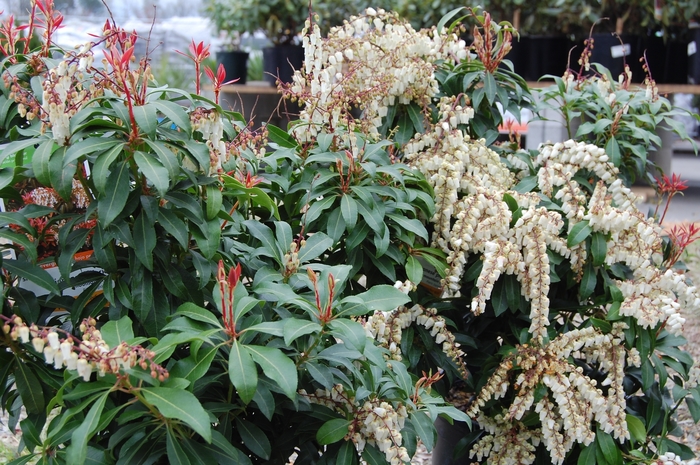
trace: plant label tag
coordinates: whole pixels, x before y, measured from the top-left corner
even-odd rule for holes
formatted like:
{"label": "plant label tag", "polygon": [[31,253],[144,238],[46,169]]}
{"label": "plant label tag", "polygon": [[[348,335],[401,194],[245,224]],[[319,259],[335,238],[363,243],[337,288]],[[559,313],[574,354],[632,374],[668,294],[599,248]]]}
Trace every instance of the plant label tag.
{"label": "plant label tag", "polygon": [[631,45],[629,44],[622,44],[615,46],[611,47],[611,54],[612,58],[618,58],[627,56],[631,54]]}
{"label": "plant label tag", "polygon": [[687,55],[690,56],[694,55],[697,51],[697,46],[696,41],[692,41],[688,44],[687,49]]}
{"label": "plant label tag", "polygon": [[427,289],[430,293],[436,296],[440,296],[442,293],[442,288],[441,277],[440,275],[434,266],[423,259],[419,258],[419,261],[423,267],[423,277],[421,281],[420,285]]}

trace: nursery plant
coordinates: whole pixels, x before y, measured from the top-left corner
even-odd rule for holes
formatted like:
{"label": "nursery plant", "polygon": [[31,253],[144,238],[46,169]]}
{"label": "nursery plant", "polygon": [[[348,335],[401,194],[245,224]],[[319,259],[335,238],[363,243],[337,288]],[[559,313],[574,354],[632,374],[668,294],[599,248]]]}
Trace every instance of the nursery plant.
{"label": "nursery plant", "polygon": [[[437,439],[433,423],[439,416],[474,428],[455,450],[483,463],[680,463],[690,452],[672,440],[674,411],[683,400],[698,415],[697,371],[682,345],[680,308],[697,309],[700,299],[683,275],[677,257],[698,231],[685,226],[664,239],[657,221],[636,211],[633,194],[619,175],[622,164],[593,144],[566,140],[531,153],[517,149],[517,140],[496,146],[493,134],[502,117],[493,109],[531,101],[520,77],[498,67],[508,45],[510,27],[476,13],[475,44],[464,44],[456,10],[433,29],[417,31],[393,14],[370,8],[323,37],[313,16],[304,34],[305,66],[283,90],[303,107],[298,120],[287,130],[269,125],[254,133],[241,118],[216,104],[226,76],[209,70],[215,100],[152,83],[147,59],[135,62],[132,45],[140,38],[107,21],[102,36],[73,51],[56,51],[50,39],[61,19],[49,0],[39,1],[29,26],[44,35],[44,45],[34,53],[10,53],[4,62],[4,125],[12,141],[0,151],[2,199],[13,200],[13,210],[0,214],[4,251],[0,383],[1,403],[23,430],[22,445],[30,454],[13,463],[38,459],[45,463],[286,463],[293,454],[298,464],[406,463],[420,441],[431,450]],[[90,200],[84,212],[26,203],[20,190],[31,179],[68,202],[76,179]],[[37,217],[57,226],[56,255],[39,260]],[[88,243],[94,253],[79,263],[74,254]],[[17,33],[0,39],[4,45],[21,41]],[[102,66],[93,62],[96,50],[105,50]],[[58,280],[41,265],[56,264]]]}

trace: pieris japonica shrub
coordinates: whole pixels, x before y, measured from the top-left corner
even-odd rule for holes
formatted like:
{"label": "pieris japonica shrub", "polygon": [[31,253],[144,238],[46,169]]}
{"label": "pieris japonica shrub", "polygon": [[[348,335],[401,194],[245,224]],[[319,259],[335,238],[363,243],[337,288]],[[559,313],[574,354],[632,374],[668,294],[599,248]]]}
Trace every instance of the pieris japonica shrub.
{"label": "pieris japonica shrub", "polygon": [[[688,447],[675,441],[674,412],[684,401],[698,421],[697,367],[682,347],[683,312],[696,312],[700,303],[696,289],[684,275],[679,253],[699,235],[695,225],[679,225],[665,233],[658,218],[637,210],[638,199],[626,181],[641,178],[647,166],[620,154],[639,137],[639,146],[650,141],[648,124],[634,130],[634,121],[645,122],[644,116],[627,118],[622,106],[616,119],[625,123],[619,140],[549,142],[531,153],[519,149],[517,137],[503,144],[494,143],[500,112],[514,101],[525,106],[532,98],[520,79],[498,65],[507,52],[512,31],[507,24],[492,24],[488,15],[478,16],[474,44],[466,49],[457,36],[459,25],[417,32],[390,13],[370,9],[322,38],[316,25],[308,23],[305,40],[308,61],[287,91],[306,106],[291,134],[301,141],[313,140],[326,131],[333,131],[332,144],[354,144],[351,129],[372,137],[393,139],[393,155],[426,178],[435,204],[434,214],[420,218],[429,229],[428,248],[408,248],[400,286],[412,300],[390,312],[376,312],[363,323],[370,334],[413,373],[445,370],[434,386],[473,418],[473,430],[456,446],[455,455],[468,455],[474,462],[497,464],[679,463],[693,456]],[[632,97],[654,107],[654,122],[670,116],[674,110],[652,100],[659,97],[640,88]],[[676,177],[659,180],[660,196],[672,196],[684,186]],[[350,205],[345,192],[338,201],[319,196],[311,206],[335,202]],[[353,171],[342,162],[334,170],[341,179]],[[363,215],[371,231],[372,211]],[[355,106],[362,111],[360,118],[351,117]],[[614,125],[608,137],[618,136]]]}
{"label": "pieris japonica shrub", "polygon": [[[29,457],[56,463],[286,463],[292,455],[303,464],[406,463],[420,440],[431,450],[437,440],[433,423],[439,416],[473,426],[461,448],[476,461],[496,463],[612,463],[683,459],[688,452],[672,441],[674,408],[685,399],[695,412],[692,360],[681,350],[682,308],[697,306],[696,292],[675,266],[684,243],[663,238],[658,223],[637,211],[631,190],[619,178],[619,167],[597,146],[567,140],[531,153],[493,144],[503,108],[514,110],[532,101],[523,80],[500,66],[513,29],[477,15],[474,46],[463,43],[459,24],[417,31],[390,13],[369,9],[323,37],[310,17],[304,37],[307,64],[284,91],[304,108],[288,131],[270,125],[257,132],[216,103],[226,76],[209,70],[215,100],[155,84],[146,62],[132,59],[135,36],[107,21],[102,36],[74,51],[60,52],[50,47],[51,27],[61,23],[50,1],[38,1],[34,29],[49,36],[39,51],[6,54],[3,118],[10,144],[3,149],[2,193],[19,208],[0,216],[4,238],[1,379],[3,406],[20,425]],[[84,211],[23,203],[19,188],[28,178],[69,200],[76,179],[91,200]],[[43,239],[32,219],[41,217],[58,225],[55,256],[40,260],[35,247]],[[193,42],[189,54],[198,70],[209,49]],[[18,43],[20,35],[7,23],[3,44]],[[74,259],[88,241],[94,252],[86,260]],[[100,67],[90,57],[103,48],[105,59]],[[688,243],[695,233],[687,228],[676,233]],[[41,266],[56,264],[58,279]],[[454,406],[442,397],[465,400]]]}

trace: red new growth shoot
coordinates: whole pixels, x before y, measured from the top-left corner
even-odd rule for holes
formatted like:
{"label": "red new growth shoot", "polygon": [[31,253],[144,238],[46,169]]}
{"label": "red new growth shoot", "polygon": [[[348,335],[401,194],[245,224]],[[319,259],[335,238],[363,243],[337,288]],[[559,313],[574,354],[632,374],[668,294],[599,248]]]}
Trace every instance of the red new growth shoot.
{"label": "red new growth shoot", "polygon": [[[689,187],[686,182],[681,180],[680,175],[672,174],[671,178],[665,175],[660,179],[656,177],[657,187],[657,191],[662,199],[664,195],[668,195],[662,216],[659,220],[659,224],[662,224],[673,196]],[[654,215],[656,217],[659,208],[662,200],[657,205]]]}
{"label": "red new growth shoot", "polygon": [[219,260],[217,275],[221,297],[221,310],[223,317],[224,327],[227,334],[235,339],[237,336],[234,309],[234,303],[235,301],[234,292],[241,275],[241,266],[238,264],[230,269],[227,277],[223,260]]}
{"label": "red new growth shoot", "polygon": [[205,68],[205,71],[208,77],[211,81],[214,88],[215,99],[215,103],[219,105],[219,97],[221,89],[224,85],[227,85],[238,81],[238,79],[231,80],[229,81],[225,81],[226,75],[225,69],[221,63],[220,63],[217,70],[216,76],[212,69],[208,67]]}

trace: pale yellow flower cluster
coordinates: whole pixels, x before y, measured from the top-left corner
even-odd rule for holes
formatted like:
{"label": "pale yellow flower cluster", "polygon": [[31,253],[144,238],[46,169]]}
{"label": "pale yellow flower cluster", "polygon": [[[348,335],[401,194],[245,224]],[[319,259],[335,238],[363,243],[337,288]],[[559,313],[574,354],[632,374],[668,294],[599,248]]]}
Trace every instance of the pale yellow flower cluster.
{"label": "pale yellow flower cluster", "polygon": [[[494,431],[509,430],[511,435],[516,434],[522,429],[519,422],[527,412],[533,409],[539,416],[542,427],[538,430],[529,432],[533,447],[542,441],[549,451],[554,464],[561,464],[574,443],[589,444],[595,439],[594,423],[617,439],[629,438],[626,421],[626,403],[623,385],[625,366],[629,364],[637,365],[641,362],[637,350],[627,351],[624,346],[624,324],[616,324],[610,334],[604,334],[594,326],[562,334],[544,346],[518,345],[516,353],[508,357],[501,363],[482,390],[468,412],[473,417],[477,417],[483,428],[490,425]],[[535,448],[522,450],[523,444],[509,442],[496,446],[496,441],[503,441],[498,435],[490,434],[481,439],[472,452],[472,456],[485,457],[492,450],[499,450],[498,457],[530,456],[524,453]],[[504,397],[511,388],[515,391],[515,399],[504,414],[495,419],[486,419],[478,414],[489,400]],[[605,391],[578,366],[569,361],[570,356],[598,365],[605,376],[600,385],[605,387]],[[536,391],[541,384],[551,393],[536,400]],[[514,385],[509,380],[511,372],[517,373]],[[489,458],[494,463],[507,463],[493,457]],[[520,463],[532,463],[533,457]]]}
{"label": "pale yellow flower cluster", "polygon": [[[303,41],[305,52],[305,68],[296,72],[289,90],[291,96],[305,105],[300,114],[301,123],[294,130],[299,140],[308,140],[316,135],[321,127],[332,130],[342,125],[359,125],[365,134],[376,135],[391,105],[415,103],[426,108],[439,90],[434,74],[435,63],[440,60],[451,60],[457,62],[467,56],[466,43],[455,34],[438,34],[434,29],[417,31],[395,14],[381,10],[368,9],[365,14],[351,17],[341,26],[332,28],[326,38],[322,37],[318,25],[307,20]],[[359,121],[352,118],[349,113],[355,107],[363,113]]]}
{"label": "pale yellow flower cluster", "polygon": [[396,407],[389,403],[376,398],[365,400],[361,405],[356,399],[345,392],[343,386],[339,384],[334,386],[331,390],[319,389],[312,395],[301,389],[300,394],[305,397],[311,402],[325,406],[343,415],[352,414],[353,420],[348,429],[346,440],[351,440],[358,452],[362,452],[367,444],[374,445],[385,455],[386,461],[392,465],[397,465],[411,461],[406,449],[402,444],[401,432],[408,417],[408,413],[404,405],[400,404]]}

